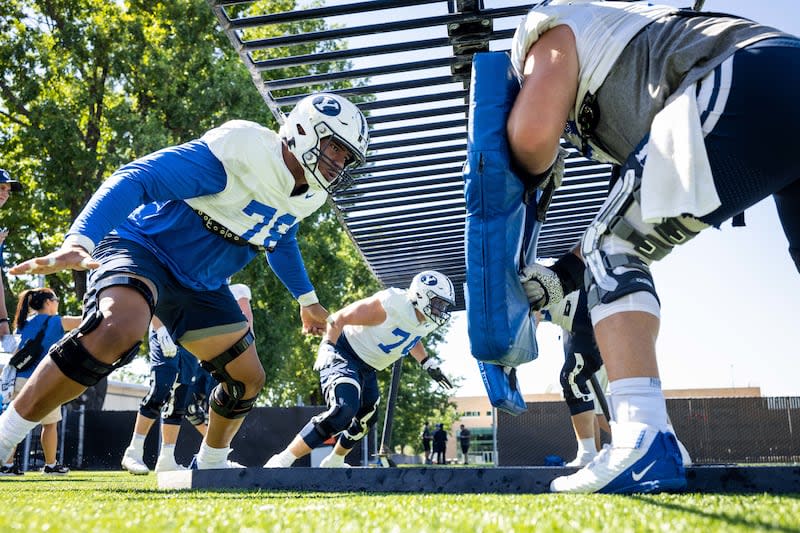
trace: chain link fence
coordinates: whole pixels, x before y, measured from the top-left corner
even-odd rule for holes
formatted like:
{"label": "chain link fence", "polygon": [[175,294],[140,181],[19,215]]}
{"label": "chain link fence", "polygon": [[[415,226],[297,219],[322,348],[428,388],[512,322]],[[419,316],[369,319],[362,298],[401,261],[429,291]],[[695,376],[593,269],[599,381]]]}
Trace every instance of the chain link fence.
{"label": "chain link fence", "polygon": [[[764,398],[727,398],[667,399],[668,413],[678,436],[690,453],[694,464],[721,464],[792,463],[800,462],[800,397],[768,397]],[[563,402],[528,403],[528,411],[516,417],[498,411],[497,424],[497,449],[496,466],[538,466],[547,464],[547,456],[558,456],[567,461],[575,457],[577,446],[567,407]]]}

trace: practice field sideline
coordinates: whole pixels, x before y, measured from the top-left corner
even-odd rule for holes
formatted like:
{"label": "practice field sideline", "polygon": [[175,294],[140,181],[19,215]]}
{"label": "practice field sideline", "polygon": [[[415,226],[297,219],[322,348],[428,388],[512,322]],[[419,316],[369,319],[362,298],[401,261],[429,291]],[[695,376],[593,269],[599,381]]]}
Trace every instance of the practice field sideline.
{"label": "practice field sideline", "polygon": [[[357,492],[536,494],[549,492],[549,483],[553,478],[575,470],[559,467],[451,468],[446,467],[400,468],[374,468],[340,469],[292,468],[267,469],[255,468],[220,470],[165,472],[158,474],[158,489],[231,489]],[[800,465],[784,466],[753,466],[713,465],[687,468],[688,492],[707,493],[745,493],[800,494]]]}

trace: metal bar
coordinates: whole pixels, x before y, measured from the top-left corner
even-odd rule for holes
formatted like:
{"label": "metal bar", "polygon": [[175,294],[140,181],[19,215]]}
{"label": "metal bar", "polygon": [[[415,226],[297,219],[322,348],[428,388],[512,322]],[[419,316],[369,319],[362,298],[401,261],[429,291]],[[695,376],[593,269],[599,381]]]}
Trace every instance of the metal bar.
{"label": "metal bar", "polygon": [[[445,38],[438,38],[416,41],[410,41],[352,49],[336,50],[309,54],[260,60],[254,62],[254,66],[262,71],[308,64],[319,64],[378,55],[384,55],[419,50],[426,50],[450,46],[449,40]],[[257,50],[244,44],[246,51],[252,51]]]}
{"label": "metal bar", "polygon": [[392,74],[396,73],[447,67],[454,63],[454,58],[438,58],[436,59],[426,60],[407,63],[386,65],[378,67],[373,67],[358,69],[338,70],[333,72],[321,73],[269,81],[268,85],[271,90],[279,90],[300,87],[319,85],[330,82],[363,78],[368,78],[372,76]]}
{"label": "metal bar", "polygon": [[417,249],[419,246],[418,242],[428,242],[432,239],[439,239],[446,238],[445,244],[449,244],[450,239],[459,246],[463,250],[463,244],[464,230],[463,225],[459,226],[450,226],[446,228],[429,228],[425,230],[415,229],[402,232],[396,232],[392,234],[357,235],[355,239],[360,246],[367,247],[371,249],[377,249],[378,246],[394,246],[397,250],[410,248]]}
{"label": "metal bar", "polygon": [[355,180],[355,185],[359,186],[377,182],[394,182],[400,185],[404,185],[410,180],[427,176],[443,176],[448,175],[453,177],[453,181],[459,180],[462,174],[460,165],[457,167],[449,167],[437,169],[420,170],[404,173],[398,173],[364,177],[362,175]]}
{"label": "metal bar", "polygon": [[466,127],[467,123],[467,119],[455,120],[445,121],[427,124],[423,124],[376,130],[370,130],[370,138],[382,137],[396,135],[424,132],[436,129],[461,128]]}
{"label": "metal bar", "polygon": [[374,151],[412,146],[423,144],[432,144],[442,142],[447,142],[455,140],[464,140],[467,136],[466,131],[423,137],[415,137],[391,141],[387,141],[380,143],[370,143],[370,150]]}
{"label": "metal bar", "polygon": [[430,93],[418,95],[411,97],[398,98],[378,100],[371,102],[365,102],[358,105],[363,110],[370,110],[386,108],[402,107],[408,105],[412,105],[450,100],[460,100],[467,97],[468,92],[464,90],[456,90],[454,91],[448,91],[440,93]]}
{"label": "metal bar", "polygon": [[[401,107],[405,105],[423,103],[438,102],[442,100],[447,100],[461,98],[467,96],[468,92],[464,90],[455,90],[438,93],[428,93],[421,95],[410,97],[387,99],[377,100],[369,102],[362,102],[358,104],[359,108],[367,110],[388,107]],[[309,94],[292,95],[276,98],[276,103],[282,107],[292,106]]]}
{"label": "metal bar", "polygon": [[[384,202],[377,205],[357,206],[351,206],[349,210],[353,211],[374,209],[378,209],[407,206],[409,202],[407,198],[399,201],[389,202]],[[459,201],[463,202],[463,192],[459,192],[458,194],[442,196],[438,198],[424,199],[418,200],[417,203],[422,202],[446,202]]]}
{"label": "metal bar", "polygon": [[374,236],[394,236],[403,232],[409,232],[414,230],[431,228],[437,231],[452,229],[457,227],[463,230],[466,222],[462,219],[454,219],[451,221],[445,222],[441,222],[433,224],[427,220],[419,222],[415,224],[410,224],[399,226],[392,228],[382,228],[359,231],[352,231],[353,235],[362,240]]}
{"label": "metal bar", "polygon": [[426,109],[401,113],[378,115],[374,115],[370,116],[369,124],[371,125],[394,121],[408,120],[449,115],[453,114],[466,115],[469,109],[467,105],[458,105],[454,106],[450,106]]}
{"label": "metal bar", "polygon": [[[443,0],[372,0],[367,1],[337,5],[280,12],[267,15],[258,16],[267,20],[258,24],[274,24],[295,22],[318,18],[338,16],[352,14],[360,14],[365,12],[435,3],[442,3]],[[227,5],[241,4],[245,0],[213,0],[214,4],[222,6]]]}
{"label": "metal bar", "polygon": [[388,223],[395,224],[420,220],[420,213],[424,213],[429,216],[429,219],[460,216],[463,220],[466,214],[464,207],[460,206],[461,207],[444,209],[438,211],[430,209],[429,207],[421,208],[417,207],[402,211],[395,211],[390,214],[370,215],[347,218],[347,226],[353,229],[369,226],[370,227],[379,227],[374,221],[386,218]]}
{"label": "metal bar", "polygon": [[[380,185],[355,189],[349,189],[337,195],[337,200],[349,197],[359,197],[377,192],[388,191],[396,191],[400,190],[405,191],[412,188],[417,189],[440,185],[454,185],[458,181],[452,178],[445,177],[438,179],[404,183],[401,188],[395,183],[381,180],[375,183],[382,183]],[[463,183],[459,183],[460,187],[463,188]]]}
{"label": "metal bar", "polygon": [[[475,22],[482,19],[506,16],[521,15],[527,13],[528,9],[514,7],[486,10],[480,15],[460,13],[372,24],[350,27],[337,28],[245,41],[245,45],[251,48],[273,48],[315,43],[326,41],[334,41],[356,37],[408,30],[417,30],[425,28]],[[275,15],[263,15],[251,17],[244,17],[230,20],[231,28],[238,30],[274,24],[269,18]],[[305,21],[310,17],[304,17]]]}
{"label": "metal bar", "polygon": [[408,158],[412,158],[422,157],[430,155],[437,155],[443,152],[466,152],[467,148],[467,144],[462,144],[442,146],[433,148],[421,148],[410,151],[394,152],[390,153],[372,154],[368,157],[370,162],[375,162],[393,160]]}
{"label": "metal bar", "polygon": [[364,167],[356,170],[352,172],[353,175],[366,174],[372,174],[410,168],[428,167],[447,164],[456,163],[462,164],[465,159],[465,155],[450,156],[433,159],[422,159],[397,163]]}

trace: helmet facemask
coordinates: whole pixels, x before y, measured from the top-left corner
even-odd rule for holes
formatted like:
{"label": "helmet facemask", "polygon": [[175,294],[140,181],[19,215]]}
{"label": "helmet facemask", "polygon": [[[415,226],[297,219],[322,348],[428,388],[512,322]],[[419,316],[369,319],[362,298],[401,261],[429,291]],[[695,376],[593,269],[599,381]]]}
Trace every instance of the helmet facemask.
{"label": "helmet facemask", "polygon": [[454,306],[454,302],[450,301],[432,291],[427,291],[428,303],[422,310],[423,313],[427,318],[438,326],[442,326],[450,319],[451,315],[449,309]]}
{"label": "helmet facemask", "polygon": [[[362,165],[364,161],[356,154],[360,153],[344,139],[334,133],[324,121],[315,125],[315,133],[317,140],[314,146],[302,154],[302,164],[306,172],[307,178],[311,176],[316,184],[330,194],[342,191],[352,186],[354,179],[349,171]],[[349,153],[342,167],[333,159],[325,153],[337,149],[348,150]],[[335,175],[330,179],[326,178],[321,166],[333,169],[338,169]],[[310,180],[308,185],[314,185]]]}

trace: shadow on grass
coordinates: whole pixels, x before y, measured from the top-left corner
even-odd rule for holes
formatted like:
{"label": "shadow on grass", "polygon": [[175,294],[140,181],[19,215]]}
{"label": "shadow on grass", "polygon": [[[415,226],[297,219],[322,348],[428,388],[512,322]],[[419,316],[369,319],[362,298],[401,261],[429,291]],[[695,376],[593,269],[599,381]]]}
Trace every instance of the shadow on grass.
{"label": "shadow on grass", "polygon": [[[756,519],[750,519],[738,516],[734,516],[732,513],[710,512],[702,510],[690,505],[683,505],[667,502],[659,499],[659,496],[637,495],[629,495],[623,497],[634,499],[646,504],[681,512],[692,514],[697,516],[720,521],[728,524],[732,526],[740,526],[752,530],[773,531],[791,533],[797,533],[798,529],[796,526],[780,526]],[[726,493],[725,496],[760,496],[757,494],[748,493],[750,494]],[[780,495],[780,497],[790,497],[796,500],[800,495]]]}

